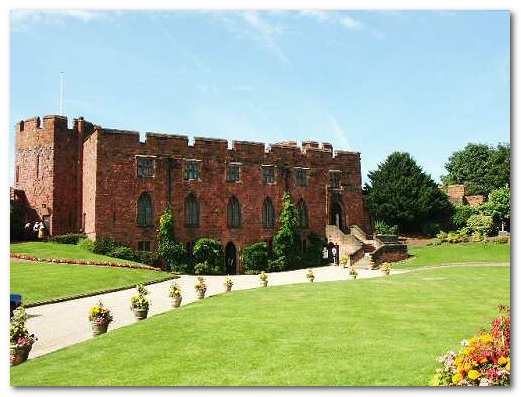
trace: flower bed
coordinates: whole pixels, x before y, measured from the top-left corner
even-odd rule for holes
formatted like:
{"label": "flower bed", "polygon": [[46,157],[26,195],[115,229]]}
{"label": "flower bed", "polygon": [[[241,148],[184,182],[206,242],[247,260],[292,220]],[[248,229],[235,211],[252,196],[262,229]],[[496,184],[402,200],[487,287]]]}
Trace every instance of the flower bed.
{"label": "flower bed", "polygon": [[467,341],[462,341],[463,349],[457,353],[452,350],[438,359],[443,367],[437,369],[432,382],[433,386],[510,386],[510,308],[503,306],[499,306],[499,315],[493,321],[489,331],[485,331]]}
{"label": "flower bed", "polygon": [[142,264],[132,263],[104,262],[93,261],[89,260],[73,259],[47,258],[42,258],[23,254],[11,253],[10,256],[12,258],[30,261],[35,262],[56,263],[63,264],[86,265],[96,266],[115,267],[136,269],[140,269],[158,271],[162,269]]}

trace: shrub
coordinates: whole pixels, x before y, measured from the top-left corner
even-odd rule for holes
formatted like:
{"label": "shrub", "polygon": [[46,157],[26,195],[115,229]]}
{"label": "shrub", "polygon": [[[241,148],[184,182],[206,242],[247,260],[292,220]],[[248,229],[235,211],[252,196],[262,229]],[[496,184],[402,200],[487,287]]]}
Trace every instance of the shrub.
{"label": "shrub", "polygon": [[86,238],[86,235],[82,233],[69,233],[67,234],[60,235],[49,237],[49,241],[62,244],[78,244],[78,242],[82,239]]}
{"label": "shrub", "polygon": [[[268,261],[268,270],[266,271],[273,272],[278,272],[283,271],[286,269],[286,265],[285,258],[281,257],[282,258],[270,259]],[[256,274],[259,272],[255,273]]]}
{"label": "shrub", "polygon": [[174,218],[171,210],[168,206],[164,211],[160,218],[158,233],[158,244],[157,253],[165,262],[168,270],[179,272],[187,272],[189,269],[189,262],[183,245],[176,242],[174,234]]}
{"label": "shrub", "polygon": [[452,223],[458,228],[466,226],[469,217],[477,213],[476,209],[467,205],[454,205],[454,211],[452,217]]}
{"label": "shrub", "polygon": [[194,267],[194,272],[196,275],[205,274],[211,274],[211,271],[209,266],[207,262],[200,262],[202,263],[197,263]]}
{"label": "shrub", "polygon": [[481,214],[476,214],[469,217],[467,221],[467,227],[471,233],[478,233],[482,236],[488,236],[492,230],[494,223],[492,217],[487,215]]}
{"label": "shrub", "polygon": [[87,250],[92,252],[94,248],[94,242],[91,240],[87,238],[83,238],[85,239],[80,239],[77,244],[83,249]]}
{"label": "shrub", "polygon": [[136,259],[135,251],[128,247],[124,246],[118,246],[106,254],[109,254],[107,255],[113,257],[132,261]]}
{"label": "shrub", "polygon": [[135,261],[146,264],[151,265],[156,265],[160,262],[159,261],[158,255],[154,252],[148,251],[140,251],[136,250],[135,252],[134,250],[134,255]]}
{"label": "shrub", "polygon": [[322,261],[322,252],[324,243],[321,237],[316,234],[312,232],[308,236],[308,246],[306,250],[303,255],[302,262],[302,267],[313,266],[319,266]]}
{"label": "shrub", "polygon": [[266,242],[259,242],[254,244],[244,247],[241,254],[241,258],[244,265],[245,271],[257,272],[264,271],[268,270],[269,266],[268,259],[268,247]]}
{"label": "shrub", "polygon": [[447,242],[447,238],[448,236],[447,232],[443,231],[440,231],[436,236],[437,239],[441,242]]}
{"label": "shrub", "polygon": [[219,241],[207,238],[201,238],[195,243],[193,251],[194,257],[198,263],[198,264],[205,263],[207,267],[207,274],[224,274],[225,269],[224,262],[224,256],[222,246]]}
{"label": "shrub", "polygon": [[92,248],[92,252],[96,253],[97,254],[107,255],[116,248],[121,245],[113,240],[109,239],[102,238],[100,239],[96,239],[93,243]]}
{"label": "shrub", "polygon": [[421,227],[421,231],[424,235],[429,236],[435,236],[440,232],[441,228],[440,224],[435,222],[426,222],[428,223],[424,223]]}
{"label": "shrub", "polygon": [[281,260],[276,263],[283,266],[282,270],[285,270],[297,267],[300,262],[300,241],[297,229],[297,212],[292,199],[289,193],[285,192],[282,199],[282,207],[279,218],[279,223],[280,227],[273,237],[273,252],[276,258]]}
{"label": "shrub", "polygon": [[375,231],[376,234],[387,235],[398,235],[399,231],[397,225],[391,226],[390,226],[383,221],[379,220],[377,220],[374,225]]}

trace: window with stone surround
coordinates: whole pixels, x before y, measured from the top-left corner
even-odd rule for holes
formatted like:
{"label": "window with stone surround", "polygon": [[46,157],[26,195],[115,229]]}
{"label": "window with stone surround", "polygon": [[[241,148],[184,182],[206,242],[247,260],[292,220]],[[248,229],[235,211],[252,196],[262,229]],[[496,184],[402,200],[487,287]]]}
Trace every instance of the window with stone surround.
{"label": "window with stone surround", "polygon": [[240,180],[240,164],[238,163],[229,163],[227,166],[226,180],[229,182],[236,182]]}
{"label": "window with stone surround", "polygon": [[329,173],[330,187],[336,189],[341,187],[341,171],[337,170],[330,170]]}
{"label": "window with stone surround", "polygon": [[190,193],[185,200],[185,225],[191,227],[195,227],[199,226],[199,203],[197,199],[193,193]]}
{"label": "window with stone surround", "polygon": [[196,160],[185,160],[184,177],[185,180],[198,180],[199,178],[199,171],[200,173],[199,167],[200,161]]}
{"label": "window with stone surround", "polygon": [[295,181],[297,186],[307,186],[308,184],[308,168],[296,167],[294,168],[295,176]]}
{"label": "window with stone surround", "polygon": [[241,215],[240,204],[237,198],[232,196],[229,200],[227,209],[228,223],[228,227],[232,228],[236,228],[240,227],[241,221]]}
{"label": "window with stone surround", "polygon": [[153,215],[152,200],[151,195],[147,192],[143,192],[138,199],[137,204],[137,222],[139,226],[147,227],[153,225]]}
{"label": "window with stone surround", "polygon": [[151,245],[150,241],[138,241],[138,250],[141,251],[150,251],[151,249]]}
{"label": "window with stone surround", "polygon": [[308,226],[308,214],[307,207],[304,200],[300,199],[297,205],[297,224],[299,228],[307,228]]}
{"label": "window with stone surround", "polygon": [[153,177],[154,175],[154,167],[155,163],[154,158],[142,156],[138,156],[136,157],[137,161],[137,176],[140,177]]}
{"label": "window with stone surround", "polygon": [[275,167],[271,165],[263,165],[262,168],[262,173],[263,183],[267,184],[276,182],[275,181]]}
{"label": "window with stone surround", "polygon": [[275,212],[274,207],[272,201],[268,196],[264,201],[262,211],[262,221],[264,228],[268,229],[272,229],[274,227],[275,223]]}

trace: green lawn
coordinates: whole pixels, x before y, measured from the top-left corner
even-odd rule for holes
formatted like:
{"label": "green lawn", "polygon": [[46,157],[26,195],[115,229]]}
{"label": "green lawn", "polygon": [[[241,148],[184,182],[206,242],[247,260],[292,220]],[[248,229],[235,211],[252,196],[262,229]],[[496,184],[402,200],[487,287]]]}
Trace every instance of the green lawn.
{"label": "green lawn", "polygon": [[496,304],[509,304],[509,267],[481,267],[438,268],[381,278],[339,282],[309,283],[234,292],[213,297],[113,331],[107,334],[29,361],[11,369],[11,384],[22,386],[103,386],[209,385],[216,386],[241,385],[274,385],[287,386],[310,385],[428,385],[437,365],[436,358],[447,350],[458,347],[461,339],[469,337],[488,324],[496,314]]}
{"label": "green lawn", "polygon": [[53,258],[66,259],[74,259],[89,260],[103,262],[128,263],[136,263],[130,261],[93,253],[77,245],[69,244],[63,244],[48,242],[26,242],[22,243],[10,244],[10,249],[12,253],[23,254],[49,259]]}
{"label": "green lawn", "polygon": [[20,262],[12,260],[10,266],[10,289],[12,293],[22,294],[24,305],[38,301],[60,298],[86,293],[127,286],[131,286],[148,281],[168,278],[168,273],[148,270],[95,266]]}
{"label": "green lawn", "polygon": [[431,265],[437,265],[453,263],[469,263],[487,262],[491,263],[504,262],[510,262],[510,244],[484,243],[463,243],[459,244],[444,244],[435,246],[409,247],[409,254],[414,257],[407,260],[393,264],[393,268],[413,268]]}

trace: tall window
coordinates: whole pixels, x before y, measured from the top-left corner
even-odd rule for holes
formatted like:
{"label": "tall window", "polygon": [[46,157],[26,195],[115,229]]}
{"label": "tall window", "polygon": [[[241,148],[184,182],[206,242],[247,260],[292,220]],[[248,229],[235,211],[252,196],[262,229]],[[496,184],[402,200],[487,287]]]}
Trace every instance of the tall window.
{"label": "tall window", "polygon": [[329,172],[330,178],[330,187],[333,188],[340,188],[340,182],[341,172],[339,171],[331,171]]}
{"label": "tall window", "polygon": [[228,220],[228,226],[231,228],[237,228],[240,226],[241,222],[241,217],[240,204],[236,197],[231,197],[229,201],[227,210]]}
{"label": "tall window", "polygon": [[137,173],[138,177],[153,177],[154,175],[154,160],[153,158],[143,157],[137,157]]}
{"label": "tall window", "polygon": [[295,176],[296,184],[299,186],[306,186],[308,185],[307,174],[307,169],[298,167],[296,168],[295,169]]}
{"label": "tall window", "polygon": [[184,179],[187,180],[195,180],[199,179],[199,161],[195,160],[187,160],[185,164],[185,168]]}
{"label": "tall window", "polygon": [[275,181],[275,170],[274,166],[262,166],[262,173],[263,183],[274,183]]}
{"label": "tall window", "polygon": [[303,199],[300,199],[300,200],[297,205],[297,223],[299,228],[307,228],[308,226],[308,216],[307,207]]}
{"label": "tall window", "polygon": [[36,178],[39,178],[40,176],[40,154],[38,154],[36,158]]}
{"label": "tall window", "polygon": [[269,197],[264,200],[262,211],[262,221],[264,228],[266,228],[270,229],[274,227],[275,221],[275,212],[273,204],[270,198]]}
{"label": "tall window", "polygon": [[150,248],[151,246],[150,241],[138,241],[138,250],[141,251],[148,251],[152,250]]}
{"label": "tall window", "polygon": [[241,180],[240,179],[240,166],[239,164],[235,164],[231,163],[233,164],[228,164],[227,169],[227,181],[233,182]]}
{"label": "tall window", "polygon": [[199,226],[199,203],[196,197],[191,193],[185,198],[185,225],[193,227]]}
{"label": "tall window", "polygon": [[137,204],[138,208],[137,217],[137,222],[139,226],[151,226],[153,223],[152,199],[148,192],[143,192],[139,198]]}
{"label": "tall window", "polygon": [[18,184],[20,177],[20,168],[17,164],[16,169],[16,178],[15,180]]}

